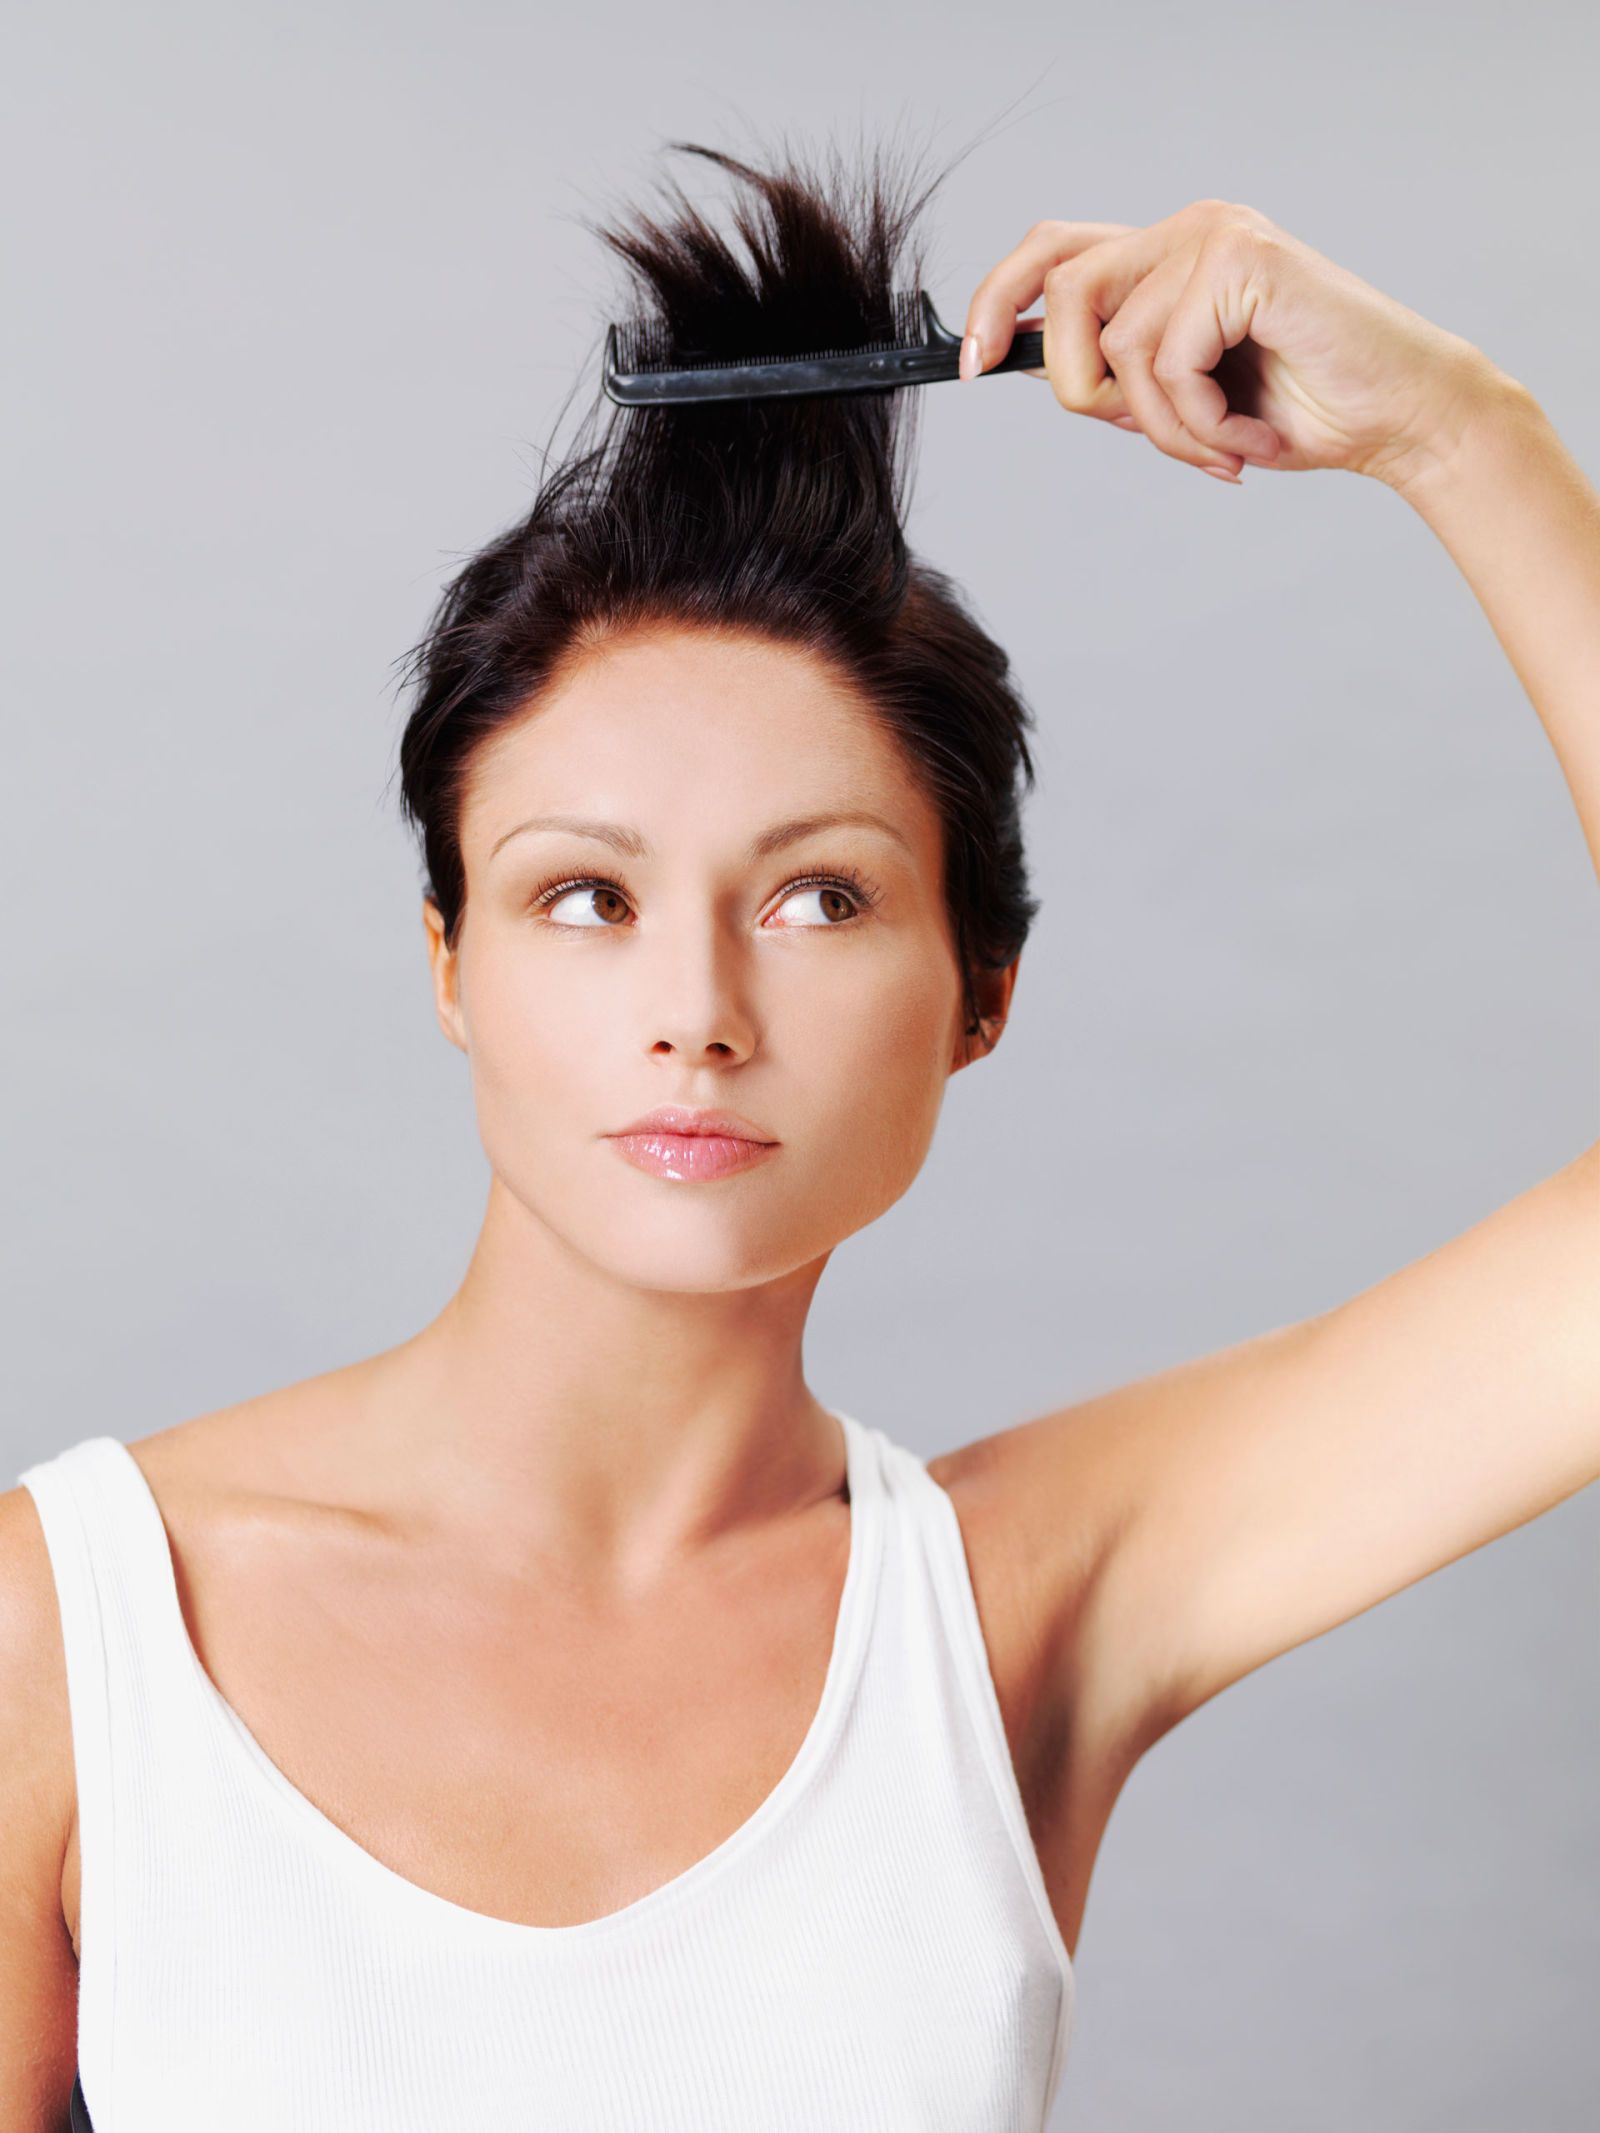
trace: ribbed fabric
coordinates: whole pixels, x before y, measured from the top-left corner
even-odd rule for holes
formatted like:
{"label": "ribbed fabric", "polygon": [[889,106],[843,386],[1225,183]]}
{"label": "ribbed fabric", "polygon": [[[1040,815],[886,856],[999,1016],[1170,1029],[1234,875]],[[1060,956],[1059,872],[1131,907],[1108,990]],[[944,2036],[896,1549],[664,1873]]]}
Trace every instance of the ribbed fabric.
{"label": "ribbed fabric", "polygon": [[473,1911],[407,1880],[360,1846],[279,1771],[204,1670],[185,1628],[163,1517],[135,1459],[115,1437],[88,1438],[23,1472],[48,1539],[64,1634],[79,1804],[81,1870],[79,2071],[98,2133],[478,2133],[493,2126],[573,2133],[1030,2133],[1045,2121],[1073,2029],[1075,1981],[1025,1821],[952,1501],[917,1454],[843,1414],[852,1514],[849,1559],[824,1690],[797,1758],[750,1819],[687,1871],[616,1912],[574,1925],[542,1928]]}

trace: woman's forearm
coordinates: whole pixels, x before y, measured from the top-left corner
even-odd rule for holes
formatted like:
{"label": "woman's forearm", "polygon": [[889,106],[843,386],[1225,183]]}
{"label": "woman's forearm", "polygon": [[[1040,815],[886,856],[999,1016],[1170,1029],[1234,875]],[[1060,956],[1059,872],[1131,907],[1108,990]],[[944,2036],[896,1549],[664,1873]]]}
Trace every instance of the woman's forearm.
{"label": "woman's forearm", "polygon": [[1483,400],[1446,450],[1389,484],[1406,497],[1438,536],[1468,581],[1541,719],[1572,792],[1592,861],[1600,874],[1600,496],[1565,447],[1540,405],[1520,383],[1503,375],[1486,385]]}

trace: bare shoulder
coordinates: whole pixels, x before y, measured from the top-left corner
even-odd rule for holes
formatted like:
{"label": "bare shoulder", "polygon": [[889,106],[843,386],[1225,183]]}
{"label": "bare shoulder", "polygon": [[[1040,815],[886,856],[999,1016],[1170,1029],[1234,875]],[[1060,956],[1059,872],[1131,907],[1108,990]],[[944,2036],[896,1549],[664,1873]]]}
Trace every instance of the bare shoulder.
{"label": "bare shoulder", "polygon": [[350,1451],[361,1432],[352,1428],[375,1403],[374,1383],[385,1358],[368,1357],[190,1417],[128,1442],[127,1448],[151,1488],[168,1529],[187,1610],[189,1571],[217,1570],[229,1586],[277,1575],[278,1545],[285,1537],[313,1535],[328,1518],[362,1523],[359,1505],[366,1492],[360,1459]]}
{"label": "bare shoulder", "polygon": [[128,1443],[129,1450],[147,1477],[182,1495],[212,1493],[220,1498],[231,1491],[296,1493],[302,1480],[315,1469],[319,1443],[325,1444],[359,1397],[371,1364],[365,1359],[183,1419]]}
{"label": "bare shoulder", "polygon": [[0,1494],[0,1781],[4,1787],[4,1810],[0,1815],[7,1837],[0,1866],[8,1875],[17,1862],[18,1836],[37,1858],[54,1852],[57,1871],[71,1821],[74,1785],[70,1717],[63,1636],[52,1567],[37,1506],[28,1488],[19,1485]]}
{"label": "bare shoulder", "polygon": [[61,1881],[74,1804],[72,1742],[64,1647],[52,1569],[39,1513],[29,1490],[19,1485],[0,1494],[0,1831],[0,2090],[19,2114],[7,2124],[42,2126],[64,2122],[76,2064],[76,1959],[62,1906]]}

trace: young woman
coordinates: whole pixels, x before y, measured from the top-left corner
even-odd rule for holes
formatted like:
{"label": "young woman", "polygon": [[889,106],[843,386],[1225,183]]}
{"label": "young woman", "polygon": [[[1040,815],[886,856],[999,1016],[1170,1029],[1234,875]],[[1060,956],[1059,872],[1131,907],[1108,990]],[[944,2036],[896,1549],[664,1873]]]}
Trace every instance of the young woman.
{"label": "young woman", "polygon": [[[459,1292],[398,1348],[127,1443],[98,1433],[33,1466],[0,1501],[0,2133],[60,2127],[74,2089],[106,2133],[473,2128],[1037,2128],[1059,2083],[1073,2021],[1073,1951],[1097,1847],[1120,1789],[1151,1744],[1229,1683],[1554,1505],[1600,1474],[1600,1143],[1450,1243],[1336,1308],[925,1460],[874,1426],[818,1403],[801,1367],[808,1306],[834,1248],[900,1199],[923,1164],[948,1080],[997,1044],[1032,914],[1019,827],[1031,717],[959,592],[902,540],[909,393],[618,411],[448,590],[420,651],[399,768],[427,865],[423,913],[438,1025],[466,1057],[493,1183]],[[1385,482],[1415,505],[1469,579],[1545,723],[1600,861],[1600,503],[1528,393],[1487,359],[1239,205],[1208,199],[1148,228],[1042,221],[980,284],[967,317],[974,366],[992,365],[1042,299],[1045,377],[1063,409],[1124,425],[1196,468],[1340,468]],[[715,158],[739,178],[748,265],[693,209],[605,235],[634,268],[666,349],[721,355],[859,345],[886,331],[890,291],[918,285],[914,202],[880,167],[854,186]]]}

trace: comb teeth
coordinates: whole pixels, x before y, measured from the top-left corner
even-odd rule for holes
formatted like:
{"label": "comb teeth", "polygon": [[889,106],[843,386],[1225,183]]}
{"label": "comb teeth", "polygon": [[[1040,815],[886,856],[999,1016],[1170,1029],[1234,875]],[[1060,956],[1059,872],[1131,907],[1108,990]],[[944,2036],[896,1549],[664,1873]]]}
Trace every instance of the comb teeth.
{"label": "comb teeth", "polygon": [[752,363],[805,363],[928,345],[921,295],[916,292],[895,292],[890,299],[894,324],[890,336],[839,347],[771,353],[754,349],[737,356],[701,356],[672,347],[669,334],[657,320],[615,326],[615,353],[618,370],[636,374],[668,370],[706,372],[739,368]]}

